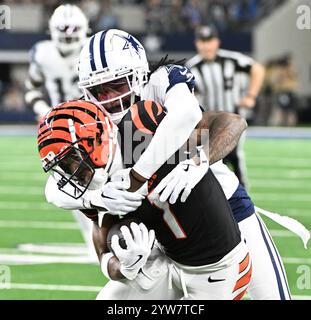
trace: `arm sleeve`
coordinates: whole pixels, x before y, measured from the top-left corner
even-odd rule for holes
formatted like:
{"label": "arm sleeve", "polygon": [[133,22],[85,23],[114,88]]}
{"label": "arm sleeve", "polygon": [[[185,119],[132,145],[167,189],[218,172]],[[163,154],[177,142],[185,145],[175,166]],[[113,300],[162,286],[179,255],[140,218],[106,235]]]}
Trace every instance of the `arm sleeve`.
{"label": "arm sleeve", "polygon": [[45,189],[45,194],[47,202],[52,204],[59,208],[70,210],[83,210],[87,208],[84,204],[84,202],[83,197],[82,197],[78,199],[74,199],[58,189],[57,182],[52,176],[50,176],[47,181]]}
{"label": "arm sleeve", "polygon": [[181,81],[176,83],[172,86],[167,88],[165,96],[164,106],[167,111],[166,115],[161,122],[156,131],[152,140],[145,151],[136,163],[133,168],[136,172],[148,180],[177,150],[179,150],[189,137],[202,117],[202,113],[197,100],[189,89],[190,89],[187,83]]}
{"label": "arm sleeve", "polygon": [[69,210],[78,210],[84,214],[88,218],[94,222],[98,222],[98,211],[95,209],[87,209],[84,203],[84,198],[74,199],[62,192],[58,189],[56,180],[51,176],[50,176],[46,184],[45,191],[46,201],[54,205],[59,208]]}

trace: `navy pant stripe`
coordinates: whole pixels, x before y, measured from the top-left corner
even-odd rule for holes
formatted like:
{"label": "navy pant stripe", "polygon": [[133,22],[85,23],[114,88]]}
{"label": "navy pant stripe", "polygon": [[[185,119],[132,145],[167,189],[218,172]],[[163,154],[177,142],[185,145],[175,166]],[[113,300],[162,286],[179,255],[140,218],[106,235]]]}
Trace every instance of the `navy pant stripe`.
{"label": "navy pant stripe", "polygon": [[259,219],[256,215],[261,231],[263,238],[270,256],[271,262],[272,262],[275,273],[277,280],[280,296],[281,300],[285,300],[285,296],[281,280],[279,272],[273,255],[267,239],[262,226]]}
{"label": "navy pant stripe", "polygon": [[277,258],[282,272],[283,278],[287,288],[287,292],[289,296],[290,300],[291,298],[291,296],[289,286],[287,280],[286,274],[284,269],[283,264],[279,255],[278,252],[277,248],[275,246],[274,242],[269,233],[265,225],[266,224],[261,223],[267,234],[272,244],[274,251],[275,254]]}

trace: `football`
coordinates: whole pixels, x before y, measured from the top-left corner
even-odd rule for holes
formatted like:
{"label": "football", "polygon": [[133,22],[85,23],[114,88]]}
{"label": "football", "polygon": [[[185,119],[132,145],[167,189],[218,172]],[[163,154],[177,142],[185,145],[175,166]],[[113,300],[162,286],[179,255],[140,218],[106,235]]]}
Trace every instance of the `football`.
{"label": "football", "polygon": [[122,233],[120,229],[124,225],[130,228],[131,221],[132,222],[134,222],[138,224],[140,223],[139,219],[135,217],[130,217],[132,218],[124,218],[118,222],[113,225],[112,226],[109,231],[107,237],[107,244],[108,248],[112,253],[113,251],[113,249],[111,247],[111,239],[113,235],[118,235],[119,239],[119,243],[121,248],[126,249],[126,243]]}

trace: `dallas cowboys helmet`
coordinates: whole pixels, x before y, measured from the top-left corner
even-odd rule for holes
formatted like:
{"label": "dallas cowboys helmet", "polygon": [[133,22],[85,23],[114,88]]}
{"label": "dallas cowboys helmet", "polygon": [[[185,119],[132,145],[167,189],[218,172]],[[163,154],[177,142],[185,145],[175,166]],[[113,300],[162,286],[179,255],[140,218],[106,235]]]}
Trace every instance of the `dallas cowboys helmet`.
{"label": "dallas cowboys helmet", "polygon": [[105,31],[101,31],[92,36],[86,43],[81,51],[79,65],[79,86],[83,91],[85,99],[99,105],[103,110],[116,123],[121,120],[128,110],[129,106],[134,103],[135,95],[139,96],[143,86],[147,81],[147,76],[149,69],[145,51],[142,45],[136,38],[124,31],[116,29],[110,29]]}
{"label": "dallas cowboys helmet", "polygon": [[60,6],[56,8],[50,19],[49,23],[49,27],[51,35],[52,40],[56,43],[57,48],[65,55],[78,50],[82,47],[87,38],[88,26],[88,20],[79,7],[74,5],[66,4]]}

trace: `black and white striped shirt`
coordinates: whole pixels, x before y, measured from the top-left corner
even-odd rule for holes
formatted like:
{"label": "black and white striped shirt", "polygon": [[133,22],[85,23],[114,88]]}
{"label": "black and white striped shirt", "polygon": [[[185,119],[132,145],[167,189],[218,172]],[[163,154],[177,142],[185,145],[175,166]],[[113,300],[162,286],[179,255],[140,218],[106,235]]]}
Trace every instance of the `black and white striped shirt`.
{"label": "black and white striped shirt", "polygon": [[243,54],[237,52],[220,49],[215,60],[211,62],[206,61],[198,54],[188,61],[186,65],[191,71],[195,77],[196,84],[195,91],[201,105],[205,110],[214,111],[218,111],[237,112],[236,107],[242,96],[246,95],[249,81],[249,76],[252,64],[255,63],[253,59]]}

